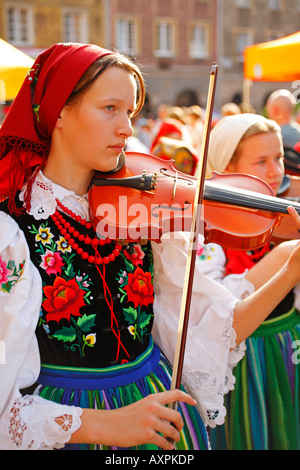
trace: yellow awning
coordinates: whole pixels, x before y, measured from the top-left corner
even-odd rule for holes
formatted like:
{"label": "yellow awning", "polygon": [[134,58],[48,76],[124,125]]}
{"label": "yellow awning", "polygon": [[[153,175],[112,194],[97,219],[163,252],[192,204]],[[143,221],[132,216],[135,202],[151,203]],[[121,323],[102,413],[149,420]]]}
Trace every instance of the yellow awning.
{"label": "yellow awning", "polygon": [[300,31],[282,38],[267,42],[247,47],[244,52],[244,78],[254,81],[292,81],[300,79]]}
{"label": "yellow awning", "polygon": [[25,78],[27,73],[34,63],[34,59],[33,59],[2,39],[0,38],[0,102],[13,100],[16,96]]}

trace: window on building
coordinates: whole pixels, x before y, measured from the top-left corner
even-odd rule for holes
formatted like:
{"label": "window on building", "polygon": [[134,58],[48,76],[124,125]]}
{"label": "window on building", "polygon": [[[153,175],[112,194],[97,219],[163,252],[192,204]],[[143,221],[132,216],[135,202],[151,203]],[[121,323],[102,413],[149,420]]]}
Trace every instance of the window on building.
{"label": "window on building", "polygon": [[270,41],[275,40],[284,36],[284,34],[282,31],[278,30],[265,30],[264,35],[264,40],[266,41]]}
{"label": "window on building", "polygon": [[209,26],[200,23],[192,24],[191,31],[191,37],[189,43],[189,53],[191,58],[198,59],[206,59],[209,55]]}
{"label": "window on building", "polygon": [[116,40],[117,48],[120,52],[130,54],[137,54],[137,24],[135,19],[130,19],[118,19],[116,23]]}
{"label": "window on building", "polygon": [[243,62],[244,58],[244,49],[248,46],[253,44],[253,32],[246,29],[244,30],[242,29],[235,32],[235,52],[234,50],[235,60],[238,62]]}
{"label": "window on building", "polygon": [[274,11],[279,10],[283,9],[282,8],[282,0],[269,0],[269,9]]}
{"label": "window on building", "polygon": [[88,42],[87,25],[87,14],[85,10],[79,9],[63,9],[63,42],[73,42],[86,43]]}
{"label": "window on building", "polygon": [[252,0],[236,0],[237,7],[242,8],[251,8],[252,5],[251,4]]}
{"label": "window on building", "polygon": [[175,26],[173,21],[157,21],[155,31],[156,44],[155,51],[155,55],[159,57],[173,57],[175,54]]}
{"label": "window on building", "polygon": [[33,41],[33,15],[31,7],[27,6],[22,6],[13,2],[9,2],[6,6],[5,15],[6,22],[7,38],[9,42],[15,45],[32,45]]}

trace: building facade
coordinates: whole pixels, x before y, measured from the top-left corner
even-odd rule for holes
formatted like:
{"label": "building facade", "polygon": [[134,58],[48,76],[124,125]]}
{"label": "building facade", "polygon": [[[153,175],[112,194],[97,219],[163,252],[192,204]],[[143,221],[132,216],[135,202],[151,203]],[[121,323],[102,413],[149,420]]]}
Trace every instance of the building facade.
{"label": "building facade", "polygon": [[215,31],[217,4],[216,0],[110,0],[110,43],[123,52],[131,54],[137,58],[138,62],[142,65],[145,75],[150,103],[154,109],[162,102],[180,105],[205,104],[211,66],[216,57],[216,38]]}
{"label": "building facade", "polygon": [[[300,18],[300,0],[218,0],[218,27],[220,34],[217,46],[218,53],[217,58],[220,70],[220,90],[219,101],[223,103],[227,101],[241,101],[243,96],[243,51],[246,46],[276,39],[293,33],[299,30]],[[257,112],[262,112],[267,96],[274,90],[280,88],[286,88],[291,90],[291,83],[254,83],[251,92],[251,103]]]}
{"label": "building facade", "polygon": [[[50,4],[48,0],[0,0],[0,37],[13,44],[33,57],[54,43],[71,41],[96,43],[108,48],[114,47],[135,58],[142,66],[147,84],[149,109],[154,112],[159,104],[166,103],[187,106],[195,103],[205,107],[211,66],[216,61],[219,66],[219,71],[215,104],[216,108],[229,101],[241,101],[243,93],[243,51],[246,46],[280,37],[297,31],[300,18],[300,0],[51,0]],[[252,86],[251,101],[256,110],[260,111],[268,94],[278,87],[290,87],[291,84],[263,83]]]}
{"label": "building facade", "polygon": [[62,0],[52,0],[50,4],[47,0],[0,0],[0,36],[33,57],[55,42],[75,41],[96,43],[109,48],[113,47],[136,58],[143,68],[147,85],[149,106],[154,111],[161,102],[181,105],[197,103],[203,105],[206,101],[210,68],[216,56],[216,45],[215,28],[217,8],[217,0]]}
{"label": "building facade", "polygon": [[40,51],[57,42],[87,42],[102,43],[104,40],[104,33],[102,0],[65,0],[62,2],[58,0],[20,0],[0,0],[0,37],[11,43],[34,58],[37,56]]}

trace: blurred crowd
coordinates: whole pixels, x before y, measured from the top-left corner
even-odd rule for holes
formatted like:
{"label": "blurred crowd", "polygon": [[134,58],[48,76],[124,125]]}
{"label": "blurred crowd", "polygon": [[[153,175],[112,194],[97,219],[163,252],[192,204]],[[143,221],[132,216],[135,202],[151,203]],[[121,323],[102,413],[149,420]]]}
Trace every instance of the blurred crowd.
{"label": "blurred crowd", "polygon": [[[197,105],[186,107],[173,106],[165,103],[159,106],[155,118],[139,116],[134,120],[134,134],[128,141],[127,151],[137,151],[141,153],[150,153],[165,159],[173,158],[175,167],[179,170],[194,175],[201,152],[205,115],[206,110]],[[293,151],[300,164],[300,120],[295,96],[289,91],[284,89],[279,89],[269,95],[263,112],[267,118],[274,120],[280,125],[285,149]],[[256,112],[251,104],[229,102],[222,105],[219,116],[213,120],[212,127],[221,119],[227,116]]]}
{"label": "blurred crowd", "polygon": [[[205,109],[197,105],[186,107],[173,106],[169,104],[163,103],[157,107],[155,117],[135,116],[133,123],[134,131],[133,136],[129,139],[126,150],[144,153],[150,153],[164,159],[173,159],[175,167],[180,171],[193,175],[196,173],[197,166],[201,153],[205,115]],[[300,108],[293,93],[285,89],[278,89],[269,95],[262,113],[266,117],[275,121],[280,125],[287,159],[292,158],[294,163],[299,163],[299,175],[300,173]],[[218,116],[213,118],[212,127],[221,119],[228,116],[251,113],[257,114],[251,103],[243,103],[227,102],[221,106]],[[10,110],[11,103],[2,106],[2,121]]]}

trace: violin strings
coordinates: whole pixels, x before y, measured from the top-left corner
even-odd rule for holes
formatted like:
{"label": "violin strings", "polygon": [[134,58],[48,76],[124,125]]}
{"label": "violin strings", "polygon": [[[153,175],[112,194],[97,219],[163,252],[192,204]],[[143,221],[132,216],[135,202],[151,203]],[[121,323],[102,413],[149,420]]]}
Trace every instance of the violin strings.
{"label": "violin strings", "polygon": [[[300,215],[300,203],[281,198],[274,196],[263,194],[250,190],[236,187],[229,185],[216,185],[212,182],[206,180],[205,184],[204,199],[212,201],[236,205],[242,207],[246,207],[254,209],[262,210],[287,214],[287,209],[291,204]],[[158,183],[160,188],[168,188],[173,190],[175,189],[174,193],[176,194],[176,187],[179,181],[182,185],[185,181],[187,189],[195,186],[195,182],[181,176],[177,178],[172,175],[157,173],[155,176],[155,183]],[[151,189],[146,191],[152,191],[156,189],[155,186]],[[173,188],[170,184],[173,180]]]}
{"label": "violin strings", "polygon": [[281,199],[274,196],[266,195],[249,190],[242,189],[231,187],[233,186],[216,187],[206,184],[205,198],[215,201],[231,203],[236,205],[249,207],[250,208],[282,213],[287,213],[287,207],[291,205],[300,213],[300,204],[290,201]]}

